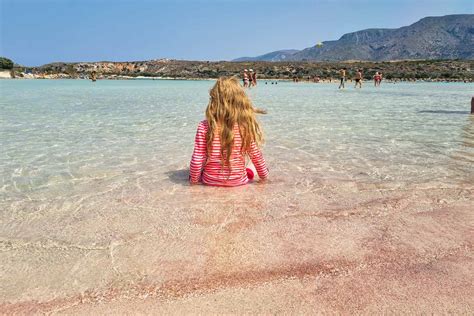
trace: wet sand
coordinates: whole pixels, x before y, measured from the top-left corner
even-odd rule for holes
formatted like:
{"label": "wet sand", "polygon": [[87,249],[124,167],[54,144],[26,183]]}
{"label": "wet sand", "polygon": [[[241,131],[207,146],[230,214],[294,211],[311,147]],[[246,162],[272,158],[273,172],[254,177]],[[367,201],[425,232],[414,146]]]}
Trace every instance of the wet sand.
{"label": "wet sand", "polygon": [[[23,217],[23,222],[11,223],[25,234],[2,242],[3,289],[1,309],[3,314],[20,314],[57,312],[68,314],[249,313],[303,313],[372,314],[376,313],[417,314],[473,314],[473,217],[474,187],[469,184],[436,188],[432,185],[394,188],[379,184],[367,184],[341,179],[304,178],[304,170],[274,170],[274,176],[268,183],[230,189],[186,185],[187,170],[170,171],[166,180],[172,182],[171,188],[154,189],[152,176],[143,178],[130,190],[112,188],[107,194],[107,207],[101,208],[96,205],[103,197],[89,197],[63,227],[48,228],[48,224],[60,215],[51,208]],[[28,225],[44,225],[42,236],[28,235]]]}

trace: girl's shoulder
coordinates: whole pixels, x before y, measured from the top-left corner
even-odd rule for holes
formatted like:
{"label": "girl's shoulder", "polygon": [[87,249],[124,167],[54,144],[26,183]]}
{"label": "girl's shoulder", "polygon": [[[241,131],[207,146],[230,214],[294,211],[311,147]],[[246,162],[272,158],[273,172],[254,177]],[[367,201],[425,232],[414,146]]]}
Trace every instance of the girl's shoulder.
{"label": "girl's shoulder", "polygon": [[208,122],[207,120],[204,120],[200,121],[198,125],[198,129],[202,129],[207,131],[207,130],[209,126]]}

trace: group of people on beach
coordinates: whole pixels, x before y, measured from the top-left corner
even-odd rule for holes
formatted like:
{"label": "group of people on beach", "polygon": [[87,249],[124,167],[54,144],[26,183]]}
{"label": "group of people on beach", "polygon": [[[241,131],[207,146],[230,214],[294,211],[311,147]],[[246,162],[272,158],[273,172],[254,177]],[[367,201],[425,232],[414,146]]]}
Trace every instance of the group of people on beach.
{"label": "group of people on beach", "polygon": [[[363,69],[357,69],[354,79],[355,83],[355,88],[360,87],[358,88],[362,88],[363,75],[362,70]],[[343,67],[345,68],[341,68],[339,72],[340,76],[340,82],[339,89],[344,89],[347,75],[347,67]],[[383,77],[382,73],[377,71],[373,77],[374,81],[374,86],[376,87],[380,86]]]}
{"label": "group of people on beach", "polygon": [[252,69],[246,70],[248,69],[244,69],[243,74],[243,86],[246,88],[250,88],[257,85],[257,72]]}
{"label": "group of people on beach", "polygon": [[[257,72],[252,69],[244,69],[242,77],[243,85],[244,88],[249,88],[253,87],[257,85]],[[344,89],[347,79],[348,75],[348,71],[347,66],[339,70],[340,83],[338,89]],[[362,88],[363,76],[362,69],[357,69],[353,78],[355,82],[355,88]],[[373,77],[374,81],[374,86],[379,87],[383,78],[382,72],[377,71]],[[316,77],[312,79],[315,83],[319,83],[321,79],[320,77]],[[292,82],[299,82],[299,77],[294,77]],[[328,80],[331,82],[331,79]]]}

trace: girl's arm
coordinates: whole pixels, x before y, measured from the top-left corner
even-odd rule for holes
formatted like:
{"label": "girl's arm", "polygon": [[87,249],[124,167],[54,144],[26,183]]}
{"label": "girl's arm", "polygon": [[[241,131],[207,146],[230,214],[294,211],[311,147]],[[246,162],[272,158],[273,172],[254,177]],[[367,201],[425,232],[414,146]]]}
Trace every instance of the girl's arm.
{"label": "girl's arm", "polygon": [[258,174],[261,179],[265,179],[268,175],[269,172],[267,167],[266,164],[265,160],[261,151],[255,143],[256,142],[252,142],[250,147],[249,156],[251,160],[255,167]]}
{"label": "girl's arm", "polygon": [[207,147],[206,142],[207,124],[203,121],[199,123],[196,134],[194,149],[190,165],[190,175],[189,179],[192,184],[199,183],[201,176],[202,170],[205,162],[207,158]]}

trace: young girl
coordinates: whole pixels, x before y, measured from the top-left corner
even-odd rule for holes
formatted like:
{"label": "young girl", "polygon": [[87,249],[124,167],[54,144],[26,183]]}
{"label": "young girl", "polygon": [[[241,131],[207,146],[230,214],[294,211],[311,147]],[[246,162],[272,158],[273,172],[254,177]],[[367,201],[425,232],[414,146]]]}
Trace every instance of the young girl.
{"label": "young girl", "polygon": [[199,123],[195,140],[195,146],[190,165],[190,183],[195,184],[201,182],[208,185],[223,186],[235,186],[247,184],[249,180],[246,169],[245,160],[246,155],[249,156],[256,169],[260,179],[265,179],[268,175],[268,170],[264,159],[259,147],[263,142],[263,135],[259,124],[256,119],[256,113],[264,114],[265,112],[254,107],[235,77],[220,77],[210,92],[210,100],[206,110],[206,120]]}

